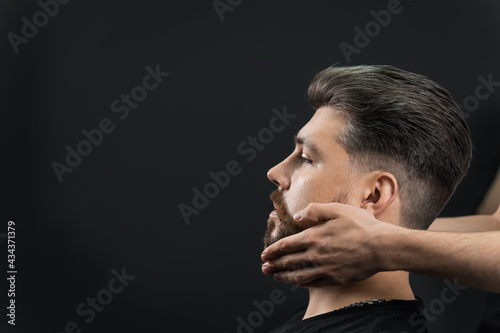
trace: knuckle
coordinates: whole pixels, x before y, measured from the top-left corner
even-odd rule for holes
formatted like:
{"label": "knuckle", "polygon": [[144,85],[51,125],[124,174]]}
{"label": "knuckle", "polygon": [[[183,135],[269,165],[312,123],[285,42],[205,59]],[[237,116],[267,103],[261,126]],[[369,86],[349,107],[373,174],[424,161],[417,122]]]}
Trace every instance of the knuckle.
{"label": "knuckle", "polygon": [[313,254],[306,254],[305,259],[303,263],[303,267],[314,267],[316,264],[316,256]]}
{"label": "knuckle", "polygon": [[321,244],[321,235],[318,231],[311,228],[309,238],[308,236],[309,245],[313,247],[316,247]]}
{"label": "knuckle", "polygon": [[291,265],[290,260],[287,259],[283,260],[282,265],[282,266],[285,270],[289,270],[291,269]]}
{"label": "knuckle", "polygon": [[329,243],[332,241],[330,240],[324,240],[318,244],[318,249],[320,253],[328,253],[329,251]]}
{"label": "knuckle", "polygon": [[285,273],[283,274],[281,274],[281,281],[284,282],[293,282],[294,280],[291,274]]}
{"label": "knuckle", "polygon": [[336,260],[336,258],[329,253],[324,253],[318,256],[317,262],[320,262],[324,264],[324,266],[328,266],[329,268],[333,270],[335,267],[337,263]]}
{"label": "knuckle", "polygon": [[280,245],[280,251],[282,252],[286,252],[288,250],[289,246],[288,242],[283,240]]}
{"label": "knuckle", "polygon": [[315,203],[309,203],[306,208],[305,211],[305,212],[307,216],[311,216],[315,213],[317,206],[317,204]]}

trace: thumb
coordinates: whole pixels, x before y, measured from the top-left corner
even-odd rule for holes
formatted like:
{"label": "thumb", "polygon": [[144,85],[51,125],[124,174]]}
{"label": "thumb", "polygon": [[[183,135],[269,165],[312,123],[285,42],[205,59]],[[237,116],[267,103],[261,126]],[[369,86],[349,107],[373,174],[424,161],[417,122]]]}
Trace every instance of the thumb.
{"label": "thumb", "polygon": [[352,207],[345,204],[335,203],[310,203],[307,207],[295,213],[293,217],[296,221],[303,223],[321,223],[339,218],[341,216],[345,215],[347,210]]}

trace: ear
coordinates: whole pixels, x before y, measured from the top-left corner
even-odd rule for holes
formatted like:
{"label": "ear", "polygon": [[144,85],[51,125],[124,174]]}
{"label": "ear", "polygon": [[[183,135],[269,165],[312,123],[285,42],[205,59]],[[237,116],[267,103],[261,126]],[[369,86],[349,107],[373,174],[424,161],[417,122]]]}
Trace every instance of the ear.
{"label": "ear", "polygon": [[398,184],[394,175],[388,172],[377,172],[372,174],[367,178],[366,187],[363,200],[360,207],[369,211],[375,216],[379,215],[398,197]]}

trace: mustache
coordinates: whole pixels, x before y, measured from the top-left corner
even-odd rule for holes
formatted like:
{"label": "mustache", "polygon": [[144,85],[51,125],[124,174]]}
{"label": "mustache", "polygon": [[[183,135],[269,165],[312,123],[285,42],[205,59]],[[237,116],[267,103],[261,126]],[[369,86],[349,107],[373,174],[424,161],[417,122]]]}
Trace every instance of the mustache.
{"label": "mustache", "polygon": [[270,198],[274,203],[277,213],[277,220],[270,217],[268,221],[266,233],[263,241],[265,248],[283,238],[301,232],[311,225],[309,225],[296,222],[290,213],[282,190],[276,190],[271,193]]}
{"label": "mustache", "polygon": [[274,204],[277,211],[278,218],[282,221],[291,220],[293,220],[293,218],[290,214],[285,199],[281,190],[276,189],[271,193],[270,198],[271,200]]}

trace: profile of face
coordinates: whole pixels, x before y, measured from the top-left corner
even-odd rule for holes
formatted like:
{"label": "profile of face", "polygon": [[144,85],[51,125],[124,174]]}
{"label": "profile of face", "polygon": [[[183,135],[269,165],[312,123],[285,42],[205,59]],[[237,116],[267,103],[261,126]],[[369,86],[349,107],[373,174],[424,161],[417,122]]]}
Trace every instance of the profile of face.
{"label": "profile of face", "polygon": [[275,210],[270,213],[264,238],[264,246],[268,247],[282,238],[295,234],[312,226],[293,220],[293,214],[304,208],[311,202],[322,203],[337,202],[360,206],[363,200],[362,196],[355,194],[357,185],[360,181],[359,175],[353,173],[348,154],[338,141],[337,137],[344,125],[341,115],[336,111],[328,107],[321,107],[295,137],[295,149],[288,157],[268,171],[268,178],[279,187],[273,192],[270,197],[274,204]]}

